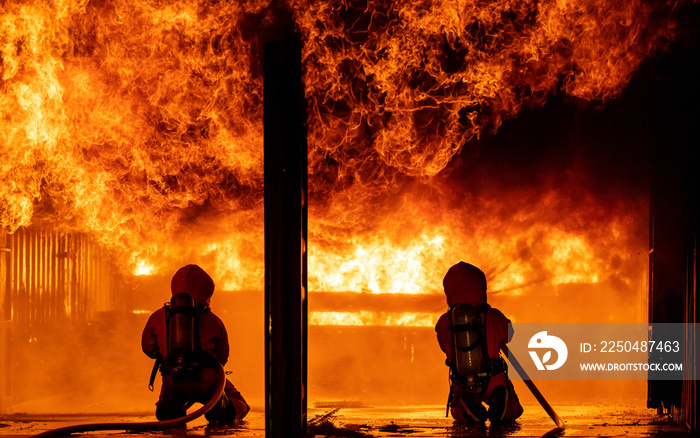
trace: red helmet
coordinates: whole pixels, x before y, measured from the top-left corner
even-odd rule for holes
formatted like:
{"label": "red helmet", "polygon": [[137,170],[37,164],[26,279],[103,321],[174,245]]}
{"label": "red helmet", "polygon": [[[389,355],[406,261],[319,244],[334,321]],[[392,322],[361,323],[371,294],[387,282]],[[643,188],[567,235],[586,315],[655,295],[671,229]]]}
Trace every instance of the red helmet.
{"label": "red helmet", "polygon": [[214,291],[214,283],[210,276],[199,266],[190,264],[180,268],[173,277],[171,281],[171,290],[173,295],[182,292],[189,294],[197,305],[203,306],[209,304]]}
{"label": "red helmet", "polygon": [[443,284],[447,300],[449,306],[460,304],[478,305],[487,302],[487,297],[486,293],[487,285],[485,275],[480,269],[470,264],[464,262],[460,262],[449,269],[443,280]]}

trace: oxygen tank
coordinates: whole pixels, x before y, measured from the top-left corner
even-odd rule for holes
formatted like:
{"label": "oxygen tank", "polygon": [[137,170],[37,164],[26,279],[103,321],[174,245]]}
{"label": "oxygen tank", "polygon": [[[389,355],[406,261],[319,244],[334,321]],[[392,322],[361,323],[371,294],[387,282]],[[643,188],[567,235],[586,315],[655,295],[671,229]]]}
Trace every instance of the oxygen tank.
{"label": "oxygen tank", "polygon": [[477,309],[471,305],[461,304],[453,308],[451,313],[454,350],[455,369],[464,377],[471,381],[481,372],[482,366],[481,343],[481,325]]}
{"label": "oxygen tank", "polygon": [[189,369],[190,364],[188,363],[194,352],[194,329],[195,319],[197,312],[192,297],[186,293],[177,293],[172,296],[170,303],[170,312],[168,328],[168,350],[169,358],[172,368],[172,373],[176,375]]}

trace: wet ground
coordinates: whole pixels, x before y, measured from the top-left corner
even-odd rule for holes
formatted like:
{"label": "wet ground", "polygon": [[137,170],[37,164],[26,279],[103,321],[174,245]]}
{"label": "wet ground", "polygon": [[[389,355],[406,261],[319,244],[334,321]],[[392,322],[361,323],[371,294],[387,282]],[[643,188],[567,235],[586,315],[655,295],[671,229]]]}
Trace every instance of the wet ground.
{"label": "wet ground", "polygon": [[[530,437],[553,436],[584,437],[663,437],[682,438],[694,436],[688,433],[681,427],[670,422],[668,416],[659,416],[655,410],[630,407],[617,404],[593,406],[558,406],[555,411],[564,419],[566,427],[564,431],[556,430],[554,423],[539,406],[525,406],[525,413],[515,424],[501,427],[459,425],[445,415],[445,406],[379,407],[370,407],[339,403],[324,403],[308,408],[309,437],[453,437]],[[0,416],[0,437],[18,437],[31,436],[48,430],[76,424],[123,422],[135,423],[155,420],[152,414],[62,415],[32,415],[18,414]],[[94,437],[146,435],[152,437],[172,436],[193,437],[208,436],[265,437],[264,411],[255,407],[242,423],[235,426],[214,428],[208,427],[204,418],[195,420],[182,429],[165,431],[137,432],[133,431],[91,432],[81,434]]]}

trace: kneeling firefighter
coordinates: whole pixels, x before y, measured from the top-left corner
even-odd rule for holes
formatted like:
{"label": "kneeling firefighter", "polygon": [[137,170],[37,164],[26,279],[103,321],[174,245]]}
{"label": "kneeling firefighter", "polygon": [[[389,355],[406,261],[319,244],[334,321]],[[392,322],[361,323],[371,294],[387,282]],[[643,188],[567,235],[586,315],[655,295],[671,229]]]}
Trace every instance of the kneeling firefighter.
{"label": "kneeling firefighter", "polygon": [[509,326],[510,321],[498,310],[490,307],[487,301],[485,275],[479,268],[461,261],[449,269],[443,281],[447,302],[450,309],[439,318],[436,328],[438,342],[445,355],[450,374],[450,394],[448,400],[448,408],[454,419],[481,422],[485,422],[488,418],[492,424],[502,422],[512,421],[519,417],[523,411],[512,384],[507,377],[507,366],[505,360],[499,354],[501,347],[510,341]]}
{"label": "kneeling firefighter", "polygon": [[[218,366],[226,365],[229,355],[229,345],[227,331],[221,319],[212,312],[209,306],[214,290],[214,283],[210,276],[197,265],[187,265],[178,270],[171,280],[172,301],[151,315],[142,333],[142,350],[150,357],[156,360],[150,382],[151,389],[159,366],[162,377],[162,386],[155,414],[159,421],[174,419],[186,415],[186,410],[194,403],[207,403],[216,392]],[[228,423],[246,416],[250,408],[238,390],[227,379],[224,393],[214,407],[205,414],[205,418],[212,424]]]}

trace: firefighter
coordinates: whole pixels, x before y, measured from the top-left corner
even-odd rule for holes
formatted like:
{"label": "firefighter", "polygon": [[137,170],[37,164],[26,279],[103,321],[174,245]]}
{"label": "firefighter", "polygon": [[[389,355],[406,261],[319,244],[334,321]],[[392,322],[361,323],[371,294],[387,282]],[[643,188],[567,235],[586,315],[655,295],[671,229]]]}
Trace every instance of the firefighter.
{"label": "firefighter", "polygon": [[[227,331],[221,319],[212,312],[209,306],[214,289],[214,283],[210,276],[197,265],[187,265],[177,271],[171,280],[172,303],[152,313],[142,333],[142,348],[145,354],[156,361],[151,378],[151,388],[159,365],[162,377],[162,385],[155,416],[160,421],[178,418],[186,415],[186,410],[196,402],[204,404],[210,400],[216,390],[218,364],[225,366],[229,356],[229,345]],[[231,382],[227,379],[223,396],[205,416],[210,424],[225,424],[244,418],[251,408]],[[190,354],[180,354],[182,343],[187,344],[189,339]],[[178,351],[170,354],[169,349]],[[179,341],[177,347],[172,346]]]}
{"label": "firefighter", "polygon": [[448,408],[454,419],[482,423],[488,419],[492,424],[511,422],[520,416],[523,411],[512,384],[507,377],[507,367],[504,359],[499,356],[500,348],[510,341],[509,325],[510,321],[498,310],[487,305],[487,288],[485,275],[479,268],[464,262],[460,262],[450,268],[444,278],[443,285],[450,310],[441,316],[436,325],[437,337],[440,347],[446,356],[446,363],[450,370],[450,395],[448,399]]}

